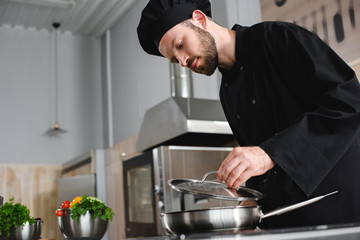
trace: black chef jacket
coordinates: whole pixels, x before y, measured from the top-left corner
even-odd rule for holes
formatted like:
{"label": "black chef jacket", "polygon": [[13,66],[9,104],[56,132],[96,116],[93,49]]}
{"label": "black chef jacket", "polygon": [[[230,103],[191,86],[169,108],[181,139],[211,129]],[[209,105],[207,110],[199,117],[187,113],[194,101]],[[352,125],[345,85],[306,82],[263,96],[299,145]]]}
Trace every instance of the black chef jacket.
{"label": "black chef jacket", "polygon": [[337,190],[337,194],[326,197],[318,202],[288,213],[274,217],[264,218],[259,227],[267,228],[360,222],[360,87],[354,71],[325,43],[314,34],[294,24],[279,22],[263,22],[250,27],[236,25],[232,28],[236,31],[236,64],[229,70],[218,68],[223,76],[220,91],[220,98],[227,119],[240,146],[260,146],[277,165],[264,175],[249,179],[246,185],[262,192],[265,196],[260,202],[263,212]]}

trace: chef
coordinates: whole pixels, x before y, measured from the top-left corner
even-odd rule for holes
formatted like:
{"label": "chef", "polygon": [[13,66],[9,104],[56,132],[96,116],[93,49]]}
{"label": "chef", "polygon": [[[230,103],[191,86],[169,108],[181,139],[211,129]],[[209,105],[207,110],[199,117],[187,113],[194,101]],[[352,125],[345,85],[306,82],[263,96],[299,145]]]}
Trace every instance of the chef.
{"label": "chef", "polygon": [[218,180],[226,182],[229,187],[235,188],[246,182],[247,186],[263,193],[264,197],[260,202],[263,212],[337,190],[338,193],[313,204],[285,214],[265,219],[261,222],[260,227],[269,228],[360,222],[360,85],[353,70],[325,43],[316,35],[301,27],[291,23],[279,22],[263,22],[249,27],[235,24],[232,29],[223,28],[211,19],[211,7],[208,0],[150,0],[142,12],[137,31],[141,46],[149,54],[165,57],[170,61],[189,68],[195,72],[210,75],[218,68],[222,75],[220,91],[220,100],[227,119],[239,145],[226,158],[218,170]]}

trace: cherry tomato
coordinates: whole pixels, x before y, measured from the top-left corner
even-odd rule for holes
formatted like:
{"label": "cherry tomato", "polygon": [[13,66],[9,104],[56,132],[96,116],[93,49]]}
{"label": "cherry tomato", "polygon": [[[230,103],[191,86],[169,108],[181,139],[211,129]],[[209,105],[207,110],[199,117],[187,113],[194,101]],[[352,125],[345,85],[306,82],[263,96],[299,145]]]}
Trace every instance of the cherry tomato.
{"label": "cherry tomato", "polygon": [[63,216],[63,211],[61,210],[57,210],[56,213],[57,216],[59,217]]}
{"label": "cherry tomato", "polygon": [[71,207],[70,206],[70,202],[71,201],[67,200],[62,203],[62,207],[63,209]]}

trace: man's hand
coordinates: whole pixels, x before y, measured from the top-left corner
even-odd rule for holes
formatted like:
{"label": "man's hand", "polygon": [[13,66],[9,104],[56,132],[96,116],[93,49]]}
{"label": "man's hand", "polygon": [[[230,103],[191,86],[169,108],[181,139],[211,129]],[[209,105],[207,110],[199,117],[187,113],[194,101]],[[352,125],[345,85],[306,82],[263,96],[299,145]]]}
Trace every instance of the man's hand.
{"label": "man's hand", "polygon": [[219,182],[225,181],[228,187],[236,188],[247,181],[250,177],[262,175],[275,166],[275,164],[272,160],[260,147],[255,146],[253,147],[238,147],[234,148],[230,154],[226,158],[220,167],[218,171],[217,176]]}

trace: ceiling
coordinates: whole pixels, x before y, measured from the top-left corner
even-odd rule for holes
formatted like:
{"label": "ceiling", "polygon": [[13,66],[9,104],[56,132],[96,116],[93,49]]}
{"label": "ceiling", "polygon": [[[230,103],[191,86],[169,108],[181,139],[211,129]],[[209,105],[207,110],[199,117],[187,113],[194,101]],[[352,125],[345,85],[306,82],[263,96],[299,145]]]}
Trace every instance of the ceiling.
{"label": "ceiling", "polygon": [[105,33],[105,31],[112,27],[115,22],[137,1],[134,0],[0,0],[0,26],[21,26],[25,28],[47,29],[52,31],[52,22],[60,22],[60,31],[68,31],[74,34],[79,35],[93,37],[99,37]]}

